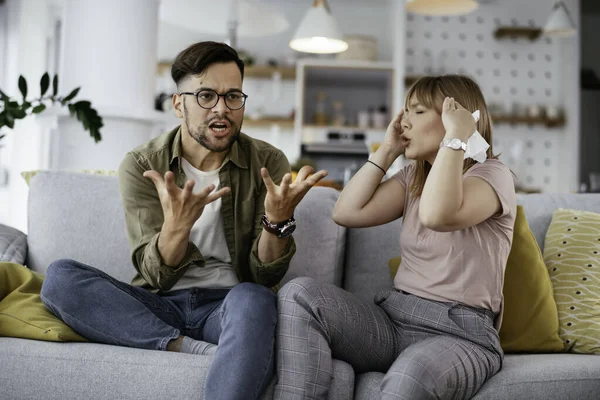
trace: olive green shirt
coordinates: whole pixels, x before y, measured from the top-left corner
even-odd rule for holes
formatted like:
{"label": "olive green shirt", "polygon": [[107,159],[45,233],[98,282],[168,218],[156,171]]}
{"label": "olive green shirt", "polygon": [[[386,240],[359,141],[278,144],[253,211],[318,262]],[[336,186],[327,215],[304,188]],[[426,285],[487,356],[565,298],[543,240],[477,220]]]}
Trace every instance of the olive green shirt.
{"label": "olive green shirt", "polygon": [[[119,185],[125,214],[128,237],[132,251],[132,260],[137,273],[131,284],[154,291],[169,291],[184,274],[188,268],[204,268],[204,258],[196,246],[190,242],[185,256],[179,266],[173,267],[164,264],[158,249],[158,241],[164,218],[156,187],[151,179],[142,176],[145,171],[154,170],[163,175],[169,170],[174,173],[177,186],[182,188],[187,179],[181,165],[183,155],[181,145],[181,131],[178,127],[127,153],[119,168]],[[221,213],[223,218],[224,231],[233,267],[240,282],[253,282],[269,287],[275,287],[284,276],[295,251],[295,242],[291,236],[281,257],[269,263],[262,263],[258,257],[258,244],[262,231],[261,219],[264,212],[264,202],[267,191],[260,173],[261,167],[266,167],[275,183],[279,184],[286,173],[290,171],[289,161],[281,151],[267,143],[240,133],[238,140],[234,143],[219,172],[220,187],[231,187],[231,192],[222,197]]]}

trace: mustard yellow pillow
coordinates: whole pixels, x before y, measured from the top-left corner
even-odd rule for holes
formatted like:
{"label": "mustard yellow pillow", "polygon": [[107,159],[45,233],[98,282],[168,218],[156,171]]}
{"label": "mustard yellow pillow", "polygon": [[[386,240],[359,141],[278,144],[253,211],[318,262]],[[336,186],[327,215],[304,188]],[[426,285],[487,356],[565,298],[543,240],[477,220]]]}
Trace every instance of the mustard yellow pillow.
{"label": "mustard yellow pillow", "polygon": [[16,337],[30,339],[50,341],[87,341],[49,311],[41,301],[40,295],[43,279],[43,275],[36,273],[21,265],[2,261],[0,265],[0,336]]}
{"label": "mustard yellow pillow", "polygon": [[[502,324],[499,334],[502,347],[505,352],[557,352],[562,351],[564,347],[558,333],[559,327],[557,308],[553,295],[552,286],[541,251],[529,226],[524,213],[523,207],[519,205],[517,209],[512,246],[507,263],[503,290],[504,300],[504,310]],[[399,266],[401,259],[397,257],[389,260],[389,267],[393,278]]]}
{"label": "mustard yellow pillow", "polygon": [[600,214],[575,210],[563,209],[557,209],[554,213],[545,240],[544,258],[550,275],[554,290],[554,297],[557,305],[560,325],[559,333],[569,351],[575,353],[600,354]]}
{"label": "mustard yellow pillow", "polygon": [[[72,171],[73,172],[83,173],[88,174],[108,176],[117,176],[118,171],[114,170],[103,170],[87,169],[82,170]],[[25,181],[29,186],[30,181],[37,173],[42,170],[33,170],[29,171],[24,171],[20,174]]]}

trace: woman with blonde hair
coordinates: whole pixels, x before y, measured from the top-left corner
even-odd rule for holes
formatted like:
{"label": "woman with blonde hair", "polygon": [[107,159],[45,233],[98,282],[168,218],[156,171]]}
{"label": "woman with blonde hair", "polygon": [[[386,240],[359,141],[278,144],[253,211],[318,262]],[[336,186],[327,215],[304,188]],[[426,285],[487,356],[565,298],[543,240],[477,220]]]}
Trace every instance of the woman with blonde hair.
{"label": "woman with blonde hair", "polygon": [[[375,296],[374,304],[367,304],[343,289],[308,278],[297,278],[285,285],[278,294],[279,317],[277,339],[278,382],[275,394],[276,399],[326,399],[332,377],[332,357],[348,362],[356,372],[378,371],[386,373],[381,385],[381,399],[467,399],[472,397],[488,379],[501,369],[503,357],[498,334],[502,315],[504,272],[512,242],[516,208],[516,198],[512,173],[493,153],[491,121],[481,90],[473,80],[464,76],[421,77],[408,91],[404,108],[389,126],[383,143],[372,157],[355,175],[341,193],[333,212],[333,220],[340,225],[354,228],[380,225],[403,217],[400,244],[402,261],[394,280],[394,287]],[[490,145],[485,162],[480,163],[464,156],[468,139],[477,130]],[[402,154],[415,161],[384,182],[382,178],[394,160]],[[471,112],[480,110],[480,120],[476,123]]]}

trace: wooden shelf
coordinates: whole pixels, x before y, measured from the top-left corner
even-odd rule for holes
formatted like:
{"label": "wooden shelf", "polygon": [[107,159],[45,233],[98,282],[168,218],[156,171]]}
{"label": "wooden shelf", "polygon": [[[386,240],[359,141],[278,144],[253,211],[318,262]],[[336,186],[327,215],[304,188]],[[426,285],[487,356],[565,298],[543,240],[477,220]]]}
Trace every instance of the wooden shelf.
{"label": "wooden shelf", "polygon": [[536,40],[541,36],[542,32],[542,28],[526,27],[515,27],[501,26],[496,29],[493,36],[497,39],[511,38],[513,39],[522,38],[526,38],[532,41]]}
{"label": "wooden shelf", "polygon": [[493,123],[498,124],[516,124],[539,125],[543,125],[549,128],[560,127],[565,126],[566,120],[563,116],[556,118],[536,117],[518,116],[504,115],[502,116],[492,116]]}
{"label": "wooden shelf", "polygon": [[294,124],[294,120],[289,118],[268,117],[259,119],[251,119],[247,117],[244,118],[243,127],[264,127],[272,125],[279,125],[286,128],[292,128]]}

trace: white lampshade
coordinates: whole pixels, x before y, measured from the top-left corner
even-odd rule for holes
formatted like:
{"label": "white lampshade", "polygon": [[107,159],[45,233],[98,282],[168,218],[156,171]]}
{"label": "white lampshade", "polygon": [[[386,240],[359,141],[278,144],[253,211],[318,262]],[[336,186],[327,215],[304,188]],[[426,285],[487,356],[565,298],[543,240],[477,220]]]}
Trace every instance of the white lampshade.
{"label": "white lampshade", "polygon": [[565,6],[562,1],[559,1],[554,4],[553,10],[544,28],[544,35],[549,36],[560,36],[564,37],[576,34],[576,30],[573,22]]}
{"label": "white lampshade", "polygon": [[310,53],[323,54],[340,53],[348,49],[348,44],[343,40],[343,36],[335,20],[331,14],[326,4],[326,0],[316,0],[311,8],[309,9],[300,23],[289,45],[293,49],[297,51]]}
{"label": "white lampshade", "polygon": [[474,0],[408,0],[406,6],[406,10],[413,13],[425,15],[438,16],[458,15],[470,13],[471,12],[478,8],[478,2]]}

